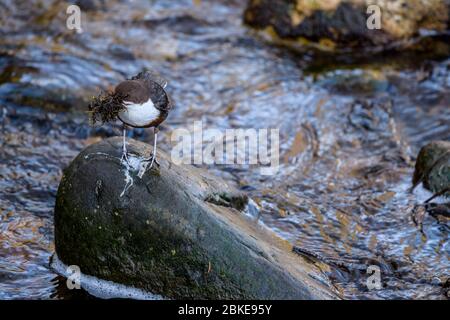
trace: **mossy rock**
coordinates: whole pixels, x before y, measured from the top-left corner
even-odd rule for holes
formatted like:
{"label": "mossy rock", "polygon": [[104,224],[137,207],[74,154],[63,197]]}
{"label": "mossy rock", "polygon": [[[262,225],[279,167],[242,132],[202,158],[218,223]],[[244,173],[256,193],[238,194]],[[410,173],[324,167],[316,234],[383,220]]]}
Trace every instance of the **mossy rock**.
{"label": "mossy rock", "polygon": [[[450,142],[446,141],[435,141],[428,144],[421,149],[418,155],[415,167],[415,170],[413,178],[413,185],[415,186],[422,182],[424,187],[434,193],[440,193],[450,188]],[[450,197],[450,192],[446,192],[445,196]]]}
{"label": "mossy rock", "polygon": [[[168,156],[161,152],[158,158],[161,165],[147,171],[141,179],[133,169],[128,171],[120,161],[121,149],[121,138],[111,138],[88,147],[79,154],[65,171],[58,190],[55,211],[55,240],[56,252],[60,260],[67,265],[78,265],[83,273],[89,275],[142,289],[171,299],[325,299],[337,297],[327,285],[317,280],[323,277],[315,267],[294,253],[290,244],[263,228],[240,211],[247,205],[247,197],[228,186],[225,182],[191,166],[177,166],[171,163]],[[134,155],[148,156],[151,146],[128,139],[128,151]]]}
{"label": "mossy rock", "polygon": [[[443,33],[448,29],[449,17],[449,8],[447,0],[424,1],[417,0],[280,0],[275,3],[271,0],[250,0],[244,14],[244,21],[249,25],[256,28],[269,30],[279,38],[284,39],[297,40],[303,44],[309,41],[319,45],[324,44],[328,48],[343,49],[369,47],[380,47],[391,48],[394,43],[417,37],[422,29],[432,30]],[[367,8],[374,4],[380,11],[380,29],[368,29],[367,24],[369,16]]]}

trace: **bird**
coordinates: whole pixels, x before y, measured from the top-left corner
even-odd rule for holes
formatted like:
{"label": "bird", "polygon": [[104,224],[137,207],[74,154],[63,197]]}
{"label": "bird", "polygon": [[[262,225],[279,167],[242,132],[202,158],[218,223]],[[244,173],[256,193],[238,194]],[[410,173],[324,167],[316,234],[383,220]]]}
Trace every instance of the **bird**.
{"label": "bird", "polygon": [[127,127],[140,128],[153,128],[154,137],[153,146],[153,150],[148,158],[143,160],[150,163],[149,169],[151,169],[155,163],[159,165],[156,159],[157,141],[157,135],[159,131],[159,126],[167,117],[173,106],[170,98],[165,89],[168,82],[154,71],[145,70],[135,76],[121,82],[115,87],[114,92],[101,95],[92,102],[89,107],[94,124],[99,118],[104,122],[115,120],[116,118],[122,122],[123,126],[123,141],[121,161],[129,162],[126,145],[126,137]]}

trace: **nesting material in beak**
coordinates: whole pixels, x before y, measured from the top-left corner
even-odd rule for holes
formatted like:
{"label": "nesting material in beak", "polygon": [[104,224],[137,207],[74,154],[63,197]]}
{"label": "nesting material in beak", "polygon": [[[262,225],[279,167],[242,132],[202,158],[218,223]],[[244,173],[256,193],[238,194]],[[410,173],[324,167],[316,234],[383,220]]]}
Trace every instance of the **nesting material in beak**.
{"label": "nesting material in beak", "polygon": [[90,121],[92,125],[97,122],[106,123],[104,122],[114,121],[118,118],[118,114],[125,109],[123,102],[126,97],[120,94],[115,93],[102,92],[98,96],[93,98],[89,106]]}

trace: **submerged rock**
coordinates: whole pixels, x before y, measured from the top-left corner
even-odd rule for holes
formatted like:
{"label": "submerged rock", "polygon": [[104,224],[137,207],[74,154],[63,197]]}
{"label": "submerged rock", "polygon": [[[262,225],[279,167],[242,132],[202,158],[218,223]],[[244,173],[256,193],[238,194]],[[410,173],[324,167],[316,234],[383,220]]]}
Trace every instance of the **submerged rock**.
{"label": "submerged rock", "polygon": [[422,182],[424,187],[434,193],[444,193],[442,194],[450,198],[450,142],[446,141],[435,141],[428,144],[421,149],[417,158],[413,180],[413,186],[416,186]]}
{"label": "submerged rock", "polygon": [[130,167],[120,162],[121,150],[121,138],[111,138],[90,146],[81,152],[64,172],[58,191],[55,212],[55,243],[57,256],[65,265],[77,265],[84,274],[142,289],[169,298],[185,298],[204,299],[208,298],[245,299],[325,299],[338,297],[319,279],[323,278],[316,268],[291,251],[292,246],[274,235],[242,212],[248,201],[247,197],[221,181],[194,167],[173,165],[165,153],[159,153],[160,166],[147,171],[142,178],[138,177],[139,157],[148,156],[150,146],[133,140],[128,140],[128,151],[134,155],[130,157]]}
{"label": "submerged rock", "polygon": [[[282,0],[275,3],[270,0],[251,0],[244,14],[244,19],[247,24],[257,28],[272,28],[276,35],[282,38],[293,39],[303,39],[324,44],[329,47],[343,47],[384,46],[391,44],[396,41],[410,38],[418,35],[420,30],[424,29],[442,32],[448,28],[449,16],[449,7],[446,0],[392,0],[388,1],[382,0]],[[381,11],[379,29],[367,28],[368,19],[373,12],[367,10],[373,4]]]}

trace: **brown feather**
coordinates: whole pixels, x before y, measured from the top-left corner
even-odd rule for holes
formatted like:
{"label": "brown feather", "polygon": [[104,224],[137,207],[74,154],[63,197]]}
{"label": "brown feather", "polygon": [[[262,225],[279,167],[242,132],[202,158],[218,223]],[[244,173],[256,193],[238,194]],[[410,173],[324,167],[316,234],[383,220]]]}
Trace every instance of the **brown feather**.
{"label": "brown feather", "polygon": [[115,89],[115,93],[122,96],[126,96],[126,101],[128,101],[137,104],[142,104],[148,101],[150,97],[150,91],[148,87],[141,81],[137,80],[126,80],[117,85]]}

